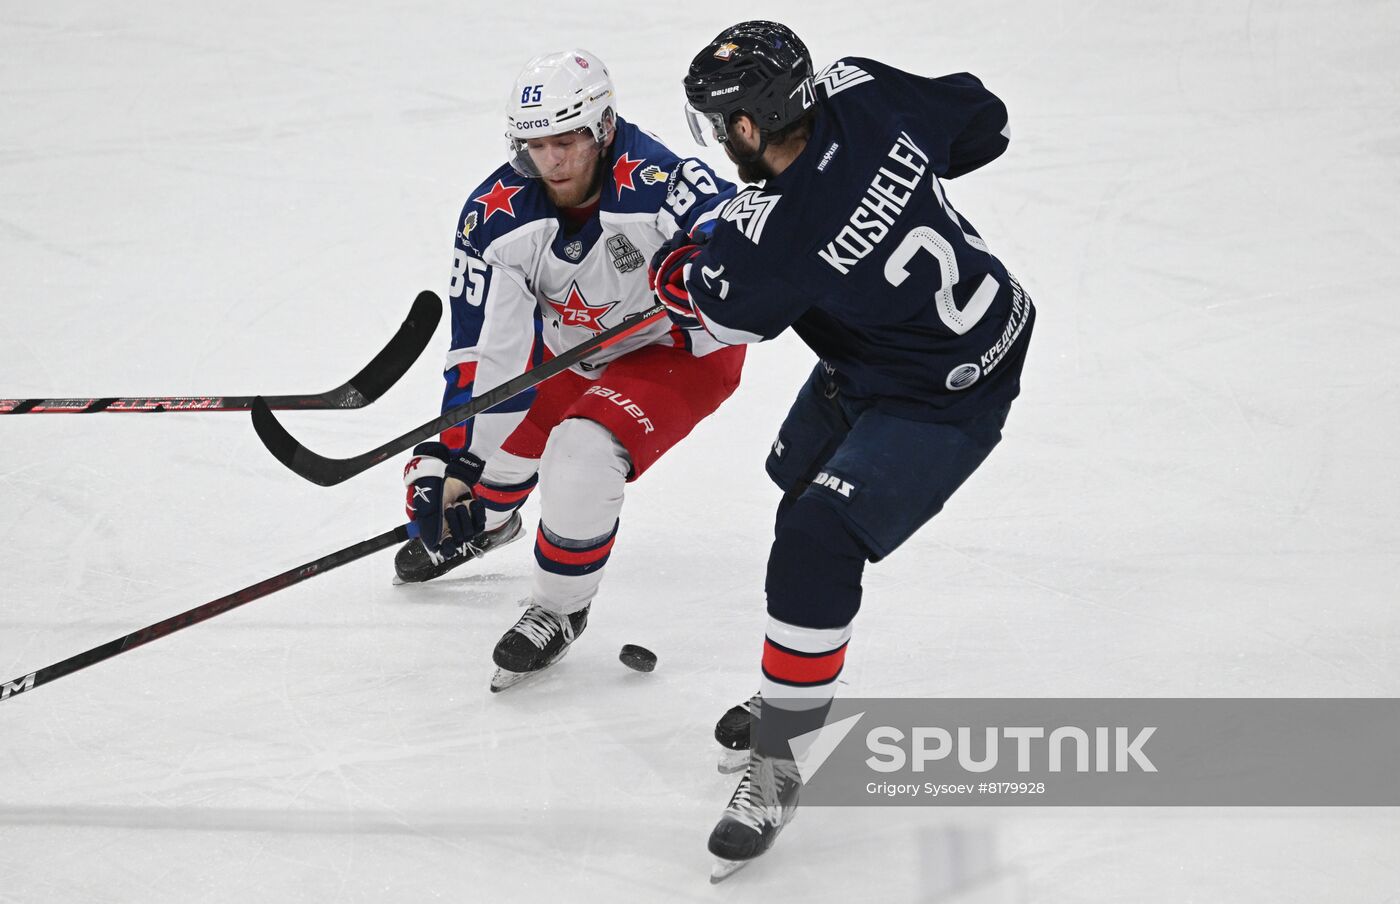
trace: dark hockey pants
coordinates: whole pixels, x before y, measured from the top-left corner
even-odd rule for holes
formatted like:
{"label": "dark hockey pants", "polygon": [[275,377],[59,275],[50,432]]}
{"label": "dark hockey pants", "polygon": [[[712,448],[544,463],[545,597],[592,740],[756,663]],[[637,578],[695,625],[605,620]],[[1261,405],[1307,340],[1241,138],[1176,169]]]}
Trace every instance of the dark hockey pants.
{"label": "dark hockey pants", "polygon": [[833,628],[850,624],[860,607],[863,564],[886,557],[936,514],[997,445],[1010,407],[1008,403],[957,423],[930,423],[891,416],[872,405],[851,404],[830,387],[820,363],[794,401],[766,463],[769,475],[786,494],[779,505],[766,582],[769,615],[789,624],[809,628]]}

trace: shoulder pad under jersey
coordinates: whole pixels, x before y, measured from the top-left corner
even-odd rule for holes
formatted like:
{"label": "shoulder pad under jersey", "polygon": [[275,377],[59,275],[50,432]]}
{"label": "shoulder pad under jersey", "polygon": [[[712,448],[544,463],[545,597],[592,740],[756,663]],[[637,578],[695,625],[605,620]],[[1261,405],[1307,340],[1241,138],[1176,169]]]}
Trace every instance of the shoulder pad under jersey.
{"label": "shoulder pad under jersey", "polygon": [[681,161],[677,155],[653,136],[623,119],[619,118],[612,154],[611,172],[604,187],[602,206],[604,210],[621,213],[655,213],[661,208]]}
{"label": "shoulder pad under jersey", "polygon": [[457,231],[458,241],[482,255],[492,242],[520,227],[555,214],[539,181],[522,176],[507,164],[497,169],[470,194],[462,209]]}

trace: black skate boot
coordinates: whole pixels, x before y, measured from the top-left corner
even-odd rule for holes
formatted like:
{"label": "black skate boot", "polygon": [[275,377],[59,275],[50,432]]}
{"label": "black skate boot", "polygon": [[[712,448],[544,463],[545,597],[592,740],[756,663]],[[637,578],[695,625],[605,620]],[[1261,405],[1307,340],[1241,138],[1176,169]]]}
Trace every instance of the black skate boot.
{"label": "black skate boot", "polygon": [[795,817],[802,778],[793,760],[753,753],[750,757],[748,768],[731,798],[724,814],[709,838],[708,849],[718,859],[711,876],[711,884],[720,882],[769,849],[784,826]]}
{"label": "black skate boot", "polygon": [[519,538],[524,532],[519,511],[513,512],[506,522],[496,529],[482,532],[473,537],[462,554],[434,563],[422,543],[416,539],[411,540],[401,547],[395,557],[395,584],[423,582],[437,578],[460,565],[484,555]]}
{"label": "black skate boot", "polygon": [[715,726],[714,735],[722,749],[717,768],[723,774],[731,774],[745,769],[748,764],[751,741],[751,728],[753,719],[758,713],[761,696],[756,693],[748,700],[733,707],[722,716]]}
{"label": "black skate boot", "polygon": [[493,652],[493,661],[498,668],[491,679],[490,688],[493,693],[501,691],[549,667],[564,656],[572,643],[586,628],[589,606],[569,615],[561,615],[537,605],[531,605],[513,628],[506,632],[498,642]]}

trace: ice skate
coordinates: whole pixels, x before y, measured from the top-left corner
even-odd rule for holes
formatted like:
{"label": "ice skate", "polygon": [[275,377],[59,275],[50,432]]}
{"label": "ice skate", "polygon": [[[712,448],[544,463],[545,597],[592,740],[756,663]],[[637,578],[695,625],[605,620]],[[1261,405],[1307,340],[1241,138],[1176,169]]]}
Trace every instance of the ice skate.
{"label": "ice skate", "polygon": [[566,654],[571,644],[586,628],[589,609],[588,605],[573,614],[561,615],[537,605],[531,605],[520,619],[498,642],[493,652],[493,660],[497,668],[490,682],[491,692],[497,693],[535,675],[554,664]]}
{"label": "ice skate", "polygon": [[709,838],[708,849],[717,859],[711,874],[711,884],[722,881],[768,850],[784,826],[795,817],[802,780],[793,760],[754,754],[750,756],[747,770],[741,779],[722,817]]}
{"label": "ice skate", "polygon": [[524,533],[521,516],[518,511],[512,513],[509,519],[496,529],[482,532],[473,537],[462,553],[434,564],[423,544],[418,539],[410,540],[396,552],[394,584],[414,583],[430,581],[467,562],[482,556],[521,537]]}
{"label": "ice skate", "polygon": [[715,726],[714,736],[721,749],[717,770],[723,774],[732,774],[747,768],[751,743],[751,728],[753,719],[757,715],[761,697],[756,693],[748,700],[733,707],[722,716]]}

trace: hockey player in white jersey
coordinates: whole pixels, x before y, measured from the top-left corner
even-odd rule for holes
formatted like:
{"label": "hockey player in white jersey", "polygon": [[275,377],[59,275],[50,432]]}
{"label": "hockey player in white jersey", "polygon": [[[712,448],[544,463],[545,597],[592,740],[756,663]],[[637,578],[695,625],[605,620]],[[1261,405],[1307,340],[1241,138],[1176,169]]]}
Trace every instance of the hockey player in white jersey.
{"label": "hockey player in white jersey", "polygon": [[[645,262],[677,229],[702,229],[735,190],[697,159],[680,159],[658,140],[618,116],[616,90],[603,62],[585,50],[570,50],[534,58],[517,78],[508,102],[508,163],[490,175],[467,199],[458,222],[451,287],[452,345],[446,364],[443,411],[460,404],[653,305]],[[533,587],[526,612],[494,648],[494,692],[557,661],[584,628],[618,529],[625,482],[634,480],[733,392],[739,380],[744,350],[721,345],[701,330],[682,330],[663,318],[652,326],[593,354],[578,366],[416,448],[405,470],[409,509],[422,537],[404,546],[396,558],[397,578],[405,582],[428,580],[523,535],[519,508],[537,486],[540,494]]]}

